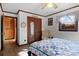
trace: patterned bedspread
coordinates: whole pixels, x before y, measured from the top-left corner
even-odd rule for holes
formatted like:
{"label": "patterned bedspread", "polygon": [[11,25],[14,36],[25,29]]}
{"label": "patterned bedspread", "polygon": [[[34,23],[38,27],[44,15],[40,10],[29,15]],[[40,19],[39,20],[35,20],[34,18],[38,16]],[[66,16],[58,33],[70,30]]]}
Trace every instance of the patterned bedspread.
{"label": "patterned bedspread", "polygon": [[68,40],[61,39],[57,38],[55,38],[51,39],[43,40],[32,43],[29,47],[29,51],[31,51],[37,55],[40,56],[78,56],[79,54],[79,42],[78,41]]}

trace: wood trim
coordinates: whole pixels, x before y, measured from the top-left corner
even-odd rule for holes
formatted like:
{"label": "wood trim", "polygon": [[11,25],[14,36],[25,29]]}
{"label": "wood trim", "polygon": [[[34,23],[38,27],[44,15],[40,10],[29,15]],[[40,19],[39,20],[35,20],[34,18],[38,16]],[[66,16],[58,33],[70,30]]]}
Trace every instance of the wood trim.
{"label": "wood trim", "polygon": [[2,4],[0,2],[1,9],[3,13],[3,11]]}
{"label": "wood trim", "polygon": [[[63,10],[60,11],[52,14],[46,15],[46,16],[34,13],[22,10],[18,10],[18,12],[13,14],[18,14],[20,11],[23,12],[36,15],[44,17],[47,17],[53,15],[66,11],[74,8],[79,7],[79,5],[76,6],[72,7],[71,7],[67,9]],[[7,11],[6,11],[7,13],[9,12]],[[10,11],[9,13],[11,13]],[[5,12],[5,11],[4,10],[4,12]]]}
{"label": "wood trim", "polygon": [[18,14],[16,13],[10,12],[8,11],[4,11],[2,12],[13,14]]}
{"label": "wood trim", "polygon": [[17,17],[15,17],[16,19],[16,44],[19,45],[18,40],[18,21]]}
{"label": "wood trim", "polygon": [[71,7],[67,9],[61,11],[51,14],[50,14],[46,16],[44,17],[46,17],[57,14],[68,10],[73,9],[79,7],[79,5],[73,7]]}
{"label": "wood trim", "polygon": [[39,17],[35,18],[37,17],[27,16],[27,18],[30,17],[28,18],[40,19],[42,18],[37,18]]}
{"label": "wood trim", "polygon": [[17,13],[10,12],[8,11],[4,11],[2,7],[2,4],[0,3],[1,8],[2,12],[14,14],[18,14],[20,11],[23,12],[36,15],[44,17],[46,16],[42,15],[30,12],[22,10],[18,10]]}
{"label": "wood trim", "polygon": [[58,11],[58,12],[47,15],[46,16],[34,13],[22,10],[18,10],[17,13],[10,12],[8,11],[4,11],[2,7],[2,4],[0,3],[1,8],[2,12],[10,13],[13,14],[17,14],[21,11],[27,13],[36,15],[44,17],[47,17],[53,15],[66,11],[74,8],[79,7],[79,5],[74,6],[64,10]]}
{"label": "wood trim", "polygon": [[17,17],[9,16],[4,15],[2,16],[9,17],[16,18],[17,20]]}
{"label": "wood trim", "polygon": [[2,12],[14,14],[18,14],[16,13],[11,12],[7,11],[4,11],[1,3],[0,4]]}
{"label": "wood trim", "polygon": [[1,17],[1,50],[3,50],[3,36],[2,31],[3,33],[3,14]]}
{"label": "wood trim", "polygon": [[34,13],[22,10],[18,10],[17,15],[20,11],[23,12],[31,14],[40,16],[45,17],[46,17],[46,16]]}

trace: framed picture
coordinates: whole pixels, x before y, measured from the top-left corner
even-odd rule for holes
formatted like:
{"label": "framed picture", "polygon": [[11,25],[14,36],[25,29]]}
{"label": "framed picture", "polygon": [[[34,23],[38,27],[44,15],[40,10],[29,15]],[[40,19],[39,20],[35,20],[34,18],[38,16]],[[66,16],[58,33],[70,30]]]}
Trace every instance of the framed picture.
{"label": "framed picture", "polygon": [[73,16],[69,15],[71,16],[64,16],[60,18],[59,25],[59,31],[78,31],[78,20],[74,17],[76,16],[71,15]]}
{"label": "framed picture", "polygon": [[52,26],[53,24],[53,18],[48,18],[48,26]]}

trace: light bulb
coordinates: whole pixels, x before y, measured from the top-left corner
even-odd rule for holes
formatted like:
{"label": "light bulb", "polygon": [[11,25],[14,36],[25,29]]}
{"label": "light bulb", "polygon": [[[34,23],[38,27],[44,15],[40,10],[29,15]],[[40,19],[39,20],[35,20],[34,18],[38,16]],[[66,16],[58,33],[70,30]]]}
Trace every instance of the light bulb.
{"label": "light bulb", "polygon": [[47,6],[48,7],[53,7],[53,4],[52,3],[48,3]]}

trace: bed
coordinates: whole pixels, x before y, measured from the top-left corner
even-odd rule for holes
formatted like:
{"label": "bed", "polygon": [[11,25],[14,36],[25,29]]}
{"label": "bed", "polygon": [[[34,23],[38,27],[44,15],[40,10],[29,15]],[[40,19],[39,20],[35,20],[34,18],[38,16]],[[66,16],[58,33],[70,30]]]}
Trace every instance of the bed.
{"label": "bed", "polygon": [[58,38],[54,38],[52,39],[48,39],[35,42],[30,45],[28,49],[28,53],[29,55],[40,56],[78,56],[79,54],[79,41],[71,40],[66,40]]}

